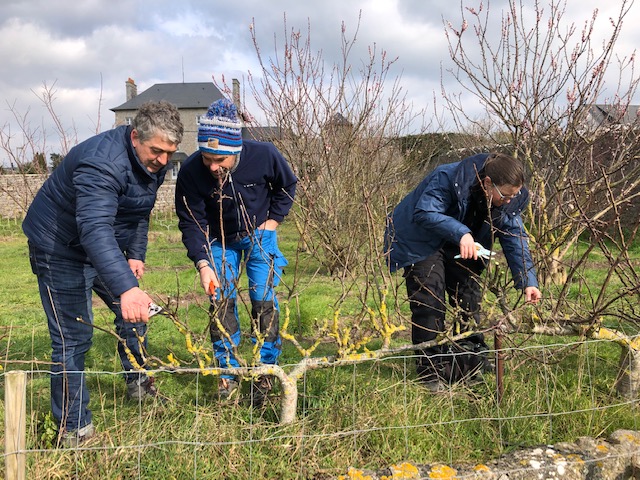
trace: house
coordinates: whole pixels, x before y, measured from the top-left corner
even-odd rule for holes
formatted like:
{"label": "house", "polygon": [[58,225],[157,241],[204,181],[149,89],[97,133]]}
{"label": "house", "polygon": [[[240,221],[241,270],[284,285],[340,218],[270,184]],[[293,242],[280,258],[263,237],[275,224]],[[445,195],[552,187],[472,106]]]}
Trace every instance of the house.
{"label": "house", "polygon": [[283,132],[281,128],[277,127],[272,127],[268,126],[264,127],[258,126],[248,126],[242,128],[242,139],[248,139],[268,142],[272,142],[283,139]]}
{"label": "house", "polygon": [[638,122],[640,113],[640,105],[621,105],[599,104],[593,104],[589,109],[585,123],[591,128],[619,126],[619,125],[628,126]]}
{"label": "house", "polygon": [[[175,180],[181,164],[187,157],[197,149],[197,124],[199,117],[205,113],[212,102],[224,97],[220,90],[211,82],[183,83],[162,83],[156,84],[139,94],[137,92],[137,86],[133,79],[129,78],[125,83],[126,99],[125,103],[111,109],[115,114],[115,125],[131,124],[139,106],[148,101],[154,101],[165,100],[173,104],[178,108],[184,128],[184,135],[178,151],[172,157],[173,170],[167,177]],[[236,105],[240,111],[239,98],[239,80],[233,79],[233,95]]]}
{"label": "house", "polygon": [[[111,109],[115,114],[115,125],[131,124],[139,106],[148,101],[154,101],[165,100],[173,104],[178,108],[184,128],[184,135],[178,151],[172,156],[172,170],[168,178],[175,179],[182,163],[190,154],[197,150],[197,125],[199,117],[205,113],[212,102],[224,97],[223,93],[211,82],[188,83],[164,83],[156,84],[138,95],[137,86],[132,78],[128,78],[125,84],[126,102]],[[240,100],[240,85],[238,79],[232,79],[232,99],[240,114],[240,118],[243,122],[242,133],[243,138],[270,142],[281,139],[283,135],[279,127],[246,126]]]}

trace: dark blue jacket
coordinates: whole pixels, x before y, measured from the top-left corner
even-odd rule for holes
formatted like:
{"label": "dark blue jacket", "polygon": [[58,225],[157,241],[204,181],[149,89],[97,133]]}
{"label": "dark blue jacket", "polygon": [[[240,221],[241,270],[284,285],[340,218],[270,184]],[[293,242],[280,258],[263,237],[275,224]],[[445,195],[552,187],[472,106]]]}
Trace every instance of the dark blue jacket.
{"label": "dark blue jacket", "polygon": [[[224,237],[226,241],[232,242],[241,237],[251,233],[258,226],[269,219],[282,222],[292,206],[297,180],[288,163],[272,143],[244,140],[237,166],[222,187],[222,201],[219,192],[219,182],[203,163],[201,154],[198,150],[184,162],[179,172],[176,187],[175,205],[179,220],[179,226],[188,257],[195,263],[203,259],[208,259],[207,246],[211,240],[220,240]],[[205,231],[210,235],[206,238]]]}
{"label": "dark blue jacket", "polygon": [[442,248],[446,241],[458,245],[463,235],[470,232],[476,241],[480,243],[486,248],[491,249],[494,236],[498,238],[513,276],[516,288],[523,288],[529,286],[539,286],[528,245],[528,239],[520,214],[529,202],[529,192],[523,186],[521,194],[502,206],[491,208],[491,221],[493,229],[486,221],[479,232],[472,232],[463,222],[469,206],[471,188],[477,181],[477,174],[482,168],[489,154],[479,154],[454,163],[439,166],[399,203],[390,216],[385,236],[385,246],[391,271],[411,265],[425,259]]}
{"label": "dark blue jacket", "polygon": [[130,135],[131,127],[122,126],[97,135],[72,148],[61,163],[44,183],[31,204],[23,223],[23,229],[30,242],[38,248],[53,255],[91,264],[115,296],[139,285],[128,264],[127,259],[145,260],[146,253],[149,216],[155,202],[157,190],[163,182],[166,170],[155,174],[150,172],[141,164],[131,144]]}

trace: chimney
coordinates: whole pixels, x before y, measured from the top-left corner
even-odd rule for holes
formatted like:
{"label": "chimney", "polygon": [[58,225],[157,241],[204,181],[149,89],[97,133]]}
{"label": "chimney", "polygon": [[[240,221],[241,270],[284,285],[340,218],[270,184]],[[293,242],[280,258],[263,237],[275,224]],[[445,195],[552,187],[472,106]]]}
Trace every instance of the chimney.
{"label": "chimney", "polygon": [[232,101],[236,107],[238,111],[238,112],[242,112],[240,97],[240,84],[239,80],[234,78],[233,80],[232,78]]}
{"label": "chimney", "polygon": [[125,83],[126,89],[126,101],[128,101],[132,99],[137,96],[137,86],[134,81],[134,80],[130,78],[129,77]]}

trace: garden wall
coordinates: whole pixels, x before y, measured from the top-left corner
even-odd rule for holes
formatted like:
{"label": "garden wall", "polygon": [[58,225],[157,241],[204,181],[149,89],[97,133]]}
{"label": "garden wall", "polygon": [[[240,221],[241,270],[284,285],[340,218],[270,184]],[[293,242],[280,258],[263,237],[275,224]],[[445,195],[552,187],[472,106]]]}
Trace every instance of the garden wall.
{"label": "garden wall", "polygon": [[[0,175],[0,192],[2,196],[2,200],[0,203],[0,218],[23,218],[33,198],[47,176],[45,175],[32,175],[11,174],[7,175]],[[155,208],[155,213],[169,213],[174,211],[174,201],[175,181],[171,180],[167,180],[160,189],[158,195]]]}
{"label": "garden wall", "polygon": [[544,479],[585,480],[623,480],[640,478],[640,432],[627,430],[617,430],[607,439],[596,439],[589,437],[583,437],[572,443],[565,442],[559,444],[519,450],[486,464],[467,466],[438,464],[418,466],[408,463],[393,465],[378,472],[369,472],[351,468],[347,474],[340,476],[338,480],[357,479],[377,480],[397,478],[410,479],[447,479],[518,480]]}

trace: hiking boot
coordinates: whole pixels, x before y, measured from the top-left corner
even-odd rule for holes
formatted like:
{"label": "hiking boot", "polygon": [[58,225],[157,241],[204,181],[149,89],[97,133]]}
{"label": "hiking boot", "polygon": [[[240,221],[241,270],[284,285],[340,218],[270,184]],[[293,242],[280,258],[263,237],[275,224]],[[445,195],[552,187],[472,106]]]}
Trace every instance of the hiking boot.
{"label": "hiking boot", "polygon": [[493,358],[485,358],[485,359],[482,365],[481,372],[484,373],[495,374],[496,372],[496,366],[495,359]]}
{"label": "hiking boot", "polygon": [[436,367],[430,359],[421,359],[417,366],[416,372],[417,374],[417,378],[421,385],[432,393],[442,392],[447,390],[448,386],[438,373]]}
{"label": "hiking boot", "polygon": [[478,372],[472,375],[471,375],[464,379],[464,383],[468,386],[471,387],[483,384],[485,383],[484,375],[480,372]]}
{"label": "hiking boot", "polygon": [[60,442],[61,446],[69,448],[74,448],[79,446],[91,438],[95,436],[95,428],[93,424],[94,423],[90,423],[82,427],[77,430],[69,432],[64,432],[60,438]]}
{"label": "hiking boot", "polygon": [[127,383],[127,397],[131,400],[137,401],[158,400],[164,403],[165,399],[158,392],[157,388],[154,386],[155,378],[153,377],[149,377],[145,375],[140,377],[140,378]]}
{"label": "hiking boot", "polygon": [[262,376],[258,376],[256,380],[252,382],[251,391],[251,406],[258,408],[263,406],[269,394],[272,389],[272,381],[270,377],[265,375],[260,375]]}
{"label": "hiking boot", "polygon": [[446,383],[439,379],[430,379],[428,380],[421,380],[421,385],[432,393],[438,393],[447,391],[448,387]]}
{"label": "hiking boot", "polygon": [[232,394],[238,390],[239,384],[237,380],[233,378],[220,378],[218,386],[218,398],[221,400],[226,400],[230,398]]}

